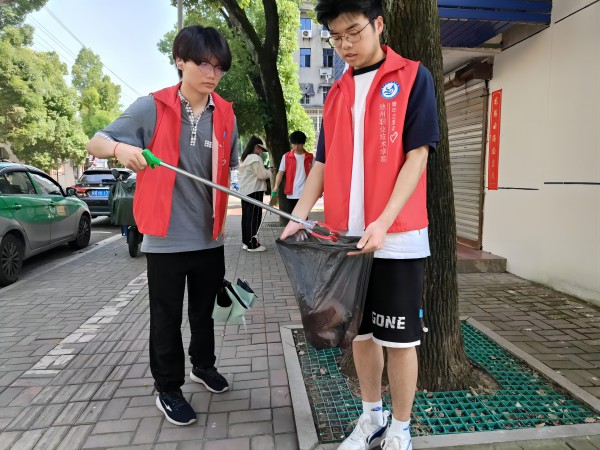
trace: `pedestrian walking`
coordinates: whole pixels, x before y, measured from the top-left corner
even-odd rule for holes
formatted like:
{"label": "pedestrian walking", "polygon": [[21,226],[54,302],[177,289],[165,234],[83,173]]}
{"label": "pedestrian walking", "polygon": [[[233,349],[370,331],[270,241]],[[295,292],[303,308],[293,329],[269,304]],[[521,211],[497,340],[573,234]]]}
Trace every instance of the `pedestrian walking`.
{"label": "pedestrian walking", "polygon": [[[239,170],[239,181],[240,193],[262,202],[267,188],[266,180],[270,178],[271,171],[265,168],[261,153],[268,151],[262,139],[256,136],[252,136],[249,140],[247,145],[241,157],[241,164]],[[242,249],[251,252],[262,252],[266,250],[266,247],[260,244],[257,234],[262,220],[262,209],[255,205],[242,201]]]}

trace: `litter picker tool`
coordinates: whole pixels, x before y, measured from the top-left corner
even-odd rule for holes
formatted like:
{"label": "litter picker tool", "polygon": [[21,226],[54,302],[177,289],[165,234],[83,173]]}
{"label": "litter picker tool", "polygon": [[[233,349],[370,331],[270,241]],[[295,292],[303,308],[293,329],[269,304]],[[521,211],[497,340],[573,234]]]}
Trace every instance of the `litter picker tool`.
{"label": "litter picker tool", "polygon": [[157,157],[149,150],[145,149],[142,154],[150,168],[154,169],[159,166],[163,167],[195,180],[214,189],[218,190],[257,206],[268,211],[292,221],[300,224],[312,235],[318,238],[337,242],[340,235],[339,232],[332,230],[324,223],[310,220],[303,220],[298,217],[280,210],[257,200],[203,178],[197,176],[163,161]]}

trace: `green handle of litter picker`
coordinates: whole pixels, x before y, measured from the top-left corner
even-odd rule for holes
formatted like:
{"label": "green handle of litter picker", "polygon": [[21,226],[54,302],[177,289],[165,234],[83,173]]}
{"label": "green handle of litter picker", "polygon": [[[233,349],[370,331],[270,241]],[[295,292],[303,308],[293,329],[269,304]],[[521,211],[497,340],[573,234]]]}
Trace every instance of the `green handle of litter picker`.
{"label": "green handle of litter picker", "polygon": [[149,166],[153,169],[160,165],[162,161],[161,160],[161,159],[155,156],[149,149],[146,149],[142,151],[142,155],[145,159]]}

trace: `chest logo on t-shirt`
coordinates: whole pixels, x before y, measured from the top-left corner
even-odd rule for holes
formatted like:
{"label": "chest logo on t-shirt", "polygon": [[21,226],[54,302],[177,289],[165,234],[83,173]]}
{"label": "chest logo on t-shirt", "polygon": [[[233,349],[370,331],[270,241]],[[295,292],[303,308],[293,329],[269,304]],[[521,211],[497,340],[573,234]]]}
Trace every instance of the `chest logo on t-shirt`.
{"label": "chest logo on t-shirt", "polygon": [[396,97],[400,92],[400,86],[397,82],[393,81],[392,81],[385,83],[381,90],[381,95],[384,99],[389,100],[390,100]]}

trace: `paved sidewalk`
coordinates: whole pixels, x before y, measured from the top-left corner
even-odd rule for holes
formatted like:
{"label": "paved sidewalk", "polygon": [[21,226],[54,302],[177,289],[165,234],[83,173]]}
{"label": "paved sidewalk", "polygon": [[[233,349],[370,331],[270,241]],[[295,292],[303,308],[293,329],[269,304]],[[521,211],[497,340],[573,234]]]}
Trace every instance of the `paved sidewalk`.
{"label": "paved sidewalk", "polygon": [[[279,329],[280,325],[301,323],[289,281],[273,242],[282,230],[275,227],[276,216],[269,215],[260,237],[269,250],[262,254],[241,251],[240,202],[231,201],[227,226],[226,249],[227,279],[246,278],[261,299],[249,314],[247,330],[240,326],[216,327],[217,365],[231,383],[231,391],[213,395],[197,384],[188,381],[182,388],[199,415],[197,424],[180,428],[167,423],[154,405],[153,381],[148,368],[148,307],[144,257],[129,258],[124,237],[13,288],[0,290],[0,449],[70,449],[115,448],[179,450],[297,449],[297,439]],[[460,274],[461,314],[474,317],[522,349],[536,357],[594,395],[600,395],[600,310],[579,301],[508,274]],[[511,449],[599,449],[598,437],[530,443],[503,444],[492,448]],[[184,318],[184,339],[189,342],[189,328]]]}

